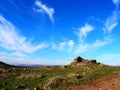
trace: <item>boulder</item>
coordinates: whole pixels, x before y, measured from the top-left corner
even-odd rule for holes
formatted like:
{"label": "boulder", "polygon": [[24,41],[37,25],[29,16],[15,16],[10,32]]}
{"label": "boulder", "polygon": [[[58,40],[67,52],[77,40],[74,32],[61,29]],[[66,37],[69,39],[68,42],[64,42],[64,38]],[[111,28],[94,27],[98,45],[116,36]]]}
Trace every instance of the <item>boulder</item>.
{"label": "boulder", "polygon": [[82,62],[83,58],[79,56],[75,58],[74,57],[74,62],[77,63]]}
{"label": "boulder", "polygon": [[90,60],[91,63],[97,63],[97,61],[95,60]]}

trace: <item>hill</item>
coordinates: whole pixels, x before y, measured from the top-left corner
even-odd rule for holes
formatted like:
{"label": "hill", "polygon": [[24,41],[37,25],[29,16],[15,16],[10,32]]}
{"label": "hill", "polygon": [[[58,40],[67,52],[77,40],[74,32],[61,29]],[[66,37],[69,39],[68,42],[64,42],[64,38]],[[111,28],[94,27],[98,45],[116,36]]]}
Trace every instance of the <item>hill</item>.
{"label": "hill", "polygon": [[14,65],[10,65],[5,63],[1,61],[0,62],[0,68],[5,68],[16,67]]}
{"label": "hill", "polygon": [[[86,59],[83,58],[79,56],[79,57],[74,58],[73,63],[72,61],[69,65],[61,66],[62,67],[47,66],[40,68],[30,68],[25,67],[21,68],[18,67],[14,68],[0,68],[0,90],[63,90],[70,87],[77,85],[81,85],[88,84],[97,79],[106,75],[108,75],[116,71],[120,70],[120,67],[115,67],[106,65],[99,63],[95,60],[91,59],[90,60]],[[0,63],[2,67],[6,66],[10,66],[9,65],[2,62],[3,63]],[[72,90],[74,87],[71,89],[68,90]]]}

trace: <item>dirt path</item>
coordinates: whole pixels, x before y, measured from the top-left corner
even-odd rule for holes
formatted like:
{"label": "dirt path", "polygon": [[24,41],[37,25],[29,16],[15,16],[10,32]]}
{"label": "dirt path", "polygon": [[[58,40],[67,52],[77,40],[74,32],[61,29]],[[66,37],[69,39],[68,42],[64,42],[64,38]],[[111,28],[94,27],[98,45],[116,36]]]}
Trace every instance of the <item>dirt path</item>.
{"label": "dirt path", "polygon": [[114,72],[113,74],[106,76],[100,78],[92,82],[88,85],[84,85],[74,86],[67,89],[65,90],[120,90],[120,71],[116,71],[118,72]]}

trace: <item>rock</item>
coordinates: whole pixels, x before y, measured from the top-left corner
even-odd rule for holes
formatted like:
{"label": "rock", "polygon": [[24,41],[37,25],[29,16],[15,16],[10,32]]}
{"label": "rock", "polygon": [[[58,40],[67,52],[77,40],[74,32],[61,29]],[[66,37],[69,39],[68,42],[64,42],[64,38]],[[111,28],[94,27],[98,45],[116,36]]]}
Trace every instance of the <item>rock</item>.
{"label": "rock", "polygon": [[97,63],[97,61],[95,60],[90,60],[91,63]]}
{"label": "rock", "polygon": [[40,90],[40,88],[38,87],[36,87],[32,90]]}
{"label": "rock", "polygon": [[79,56],[73,59],[75,60],[69,65],[67,66],[77,66],[86,65],[93,64],[97,64],[97,61],[93,59],[90,60],[82,58],[82,57]]}
{"label": "rock", "polygon": [[19,90],[24,90],[25,88],[25,86],[24,85],[23,85],[16,86],[16,89]]}
{"label": "rock", "polygon": [[79,57],[74,58],[74,62],[77,63],[82,62],[83,58],[82,59],[79,55]]}

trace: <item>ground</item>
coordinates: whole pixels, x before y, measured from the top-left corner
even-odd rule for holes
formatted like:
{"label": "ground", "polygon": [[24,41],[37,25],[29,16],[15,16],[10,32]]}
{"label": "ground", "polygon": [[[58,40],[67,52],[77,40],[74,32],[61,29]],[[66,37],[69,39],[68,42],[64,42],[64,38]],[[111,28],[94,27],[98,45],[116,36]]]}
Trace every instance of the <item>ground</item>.
{"label": "ground", "polygon": [[101,78],[95,80],[89,84],[87,85],[81,85],[73,86],[65,90],[120,90],[120,71],[116,71],[118,72],[115,72],[109,75],[101,77]]}

